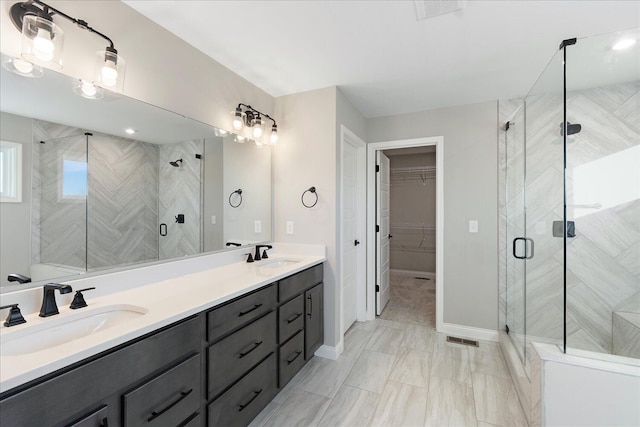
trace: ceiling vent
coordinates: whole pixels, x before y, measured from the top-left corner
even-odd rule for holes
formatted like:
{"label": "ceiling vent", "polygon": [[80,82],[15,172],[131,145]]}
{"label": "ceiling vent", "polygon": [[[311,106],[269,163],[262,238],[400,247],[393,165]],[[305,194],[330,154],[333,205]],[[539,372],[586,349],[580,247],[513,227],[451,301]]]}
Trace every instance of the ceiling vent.
{"label": "ceiling vent", "polygon": [[465,0],[414,0],[417,18],[418,21],[434,17],[440,15],[454,12],[465,8],[467,1]]}

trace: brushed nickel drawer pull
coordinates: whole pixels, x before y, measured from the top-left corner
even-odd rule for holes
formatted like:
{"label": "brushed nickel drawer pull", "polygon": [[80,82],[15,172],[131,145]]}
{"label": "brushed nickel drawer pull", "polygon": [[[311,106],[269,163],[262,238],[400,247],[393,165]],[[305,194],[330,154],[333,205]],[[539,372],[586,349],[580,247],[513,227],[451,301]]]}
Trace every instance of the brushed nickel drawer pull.
{"label": "brushed nickel drawer pull", "polygon": [[263,342],[264,341],[260,341],[258,342],[254,342],[249,349],[243,352],[240,352],[240,353],[238,358],[240,359],[244,357],[252,352],[260,346]]}
{"label": "brushed nickel drawer pull", "polygon": [[263,304],[261,303],[259,304],[255,304],[254,307],[245,311],[241,311],[239,314],[239,317],[243,316],[251,312],[256,310],[262,306]]}
{"label": "brushed nickel drawer pull", "polygon": [[240,404],[239,407],[238,412],[240,412],[243,410],[253,402],[263,390],[262,388],[258,389],[253,391],[253,395],[249,400],[248,402],[244,404]]}
{"label": "brushed nickel drawer pull", "polygon": [[181,392],[177,399],[172,402],[162,409],[158,411],[153,411],[150,416],[147,420],[147,422],[151,422],[153,420],[157,418],[169,410],[180,402],[188,396],[193,390],[194,389],[189,389],[189,390],[185,392]]}

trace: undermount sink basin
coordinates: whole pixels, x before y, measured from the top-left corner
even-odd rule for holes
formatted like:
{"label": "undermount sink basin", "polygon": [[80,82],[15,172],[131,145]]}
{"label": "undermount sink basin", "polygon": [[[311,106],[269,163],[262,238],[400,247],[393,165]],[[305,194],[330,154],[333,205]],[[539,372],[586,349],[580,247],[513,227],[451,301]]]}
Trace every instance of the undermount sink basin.
{"label": "undermount sink basin", "polygon": [[131,305],[112,305],[91,309],[82,309],[75,313],[59,318],[50,318],[38,324],[10,333],[1,336],[0,356],[15,356],[27,354],[49,349],[58,346],[86,337],[98,332],[118,326],[146,314],[148,310],[142,307]]}
{"label": "undermount sink basin", "polygon": [[301,261],[300,259],[293,259],[277,258],[266,262],[259,266],[261,268],[273,268],[273,269],[291,265],[297,263]]}

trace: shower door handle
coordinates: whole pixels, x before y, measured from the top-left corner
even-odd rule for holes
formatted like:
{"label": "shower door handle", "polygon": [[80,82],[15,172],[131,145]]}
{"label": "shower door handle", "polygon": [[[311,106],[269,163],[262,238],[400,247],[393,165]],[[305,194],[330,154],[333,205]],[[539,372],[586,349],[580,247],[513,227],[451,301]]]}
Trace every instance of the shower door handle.
{"label": "shower door handle", "polygon": [[[517,237],[513,239],[512,248],[512,252],[514,257],[518,259],[526,259],[526,238],[522,237]],[[525,255],[523,256],[519,256],[518,257],[516,247],[517,249],[517,243],[520,239],[521,240],[525,242]]]}
{"label": "shower door handle", "polygon": [[161,223],[159,233],[160,231],[160,236],[167,236],[167,224],[165,223]]}
{"label": "shower door handle", "polygon": [[[513,256],[518,259],[532,259],[534,255],[534,240],[530,238],[521,237],[517,237],[513,239],[512,250]],[[517,242],[521,240],[524,242],[524,256],[517,256]]]}

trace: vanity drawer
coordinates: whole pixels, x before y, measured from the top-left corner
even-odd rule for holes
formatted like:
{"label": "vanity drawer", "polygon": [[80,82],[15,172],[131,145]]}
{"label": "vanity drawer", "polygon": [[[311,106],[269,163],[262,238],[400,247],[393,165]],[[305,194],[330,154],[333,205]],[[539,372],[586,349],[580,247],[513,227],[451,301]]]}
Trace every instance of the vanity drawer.
{"label": "vanity drawer", "polygon": [[105,404],[103,406],[94,411],[69,425],[68,427],[101,427],[108,426],[108,408]]}
{"label": "vanity drawer", "polygon": [[299,331],[303,330],[304,326],[304,299],[303,295],[300,295],[279,308],[279,342],[280,344],[284,342]]}
{"label": "vanity drawer", "polygon": [[279,382],[279,387],[282,388],[286,385],[305,364],[304,351],[304,333],[301,331],[285,344],[281,346],[279,354],[279,365],[280,369]]}
{"label": "vanity drawer", "polygon": [[243,297],[211,311],[207,315],[207,340],[211,342],[221,337],[227,333],[274,309],[276,305],[277,291],[275,284],[274,284]]}
{"label": "vanity drawer", "polygon": [[177,425],[181,423],[198,410],[201,396],[200,383],[200,355],[195,355],[171,369],[129,392],[123,395],[124,423],[125,427],[144,425],[159,426]]}
{"label": "vanity drawer", "polygon": [[208,426],[243,427],[249,424],[271,400],[277,392],[276,381],[276,355],[272,354],[265,360],[226,392],[208,406]]}
{"label": "vanity drawer", "polygon": [[292,276],[280,280],[278,284],[278,292],[279,302],[284,302],[301,293],[313,286],[323,281],[323,265],[320,264],[300,272]]}
{"label": "vanity drawer", "polygon": [[234,381],[243,375],[276,348],[276,313],[273,311],[208,348],[208,398],[212,398],[221,392]]}

